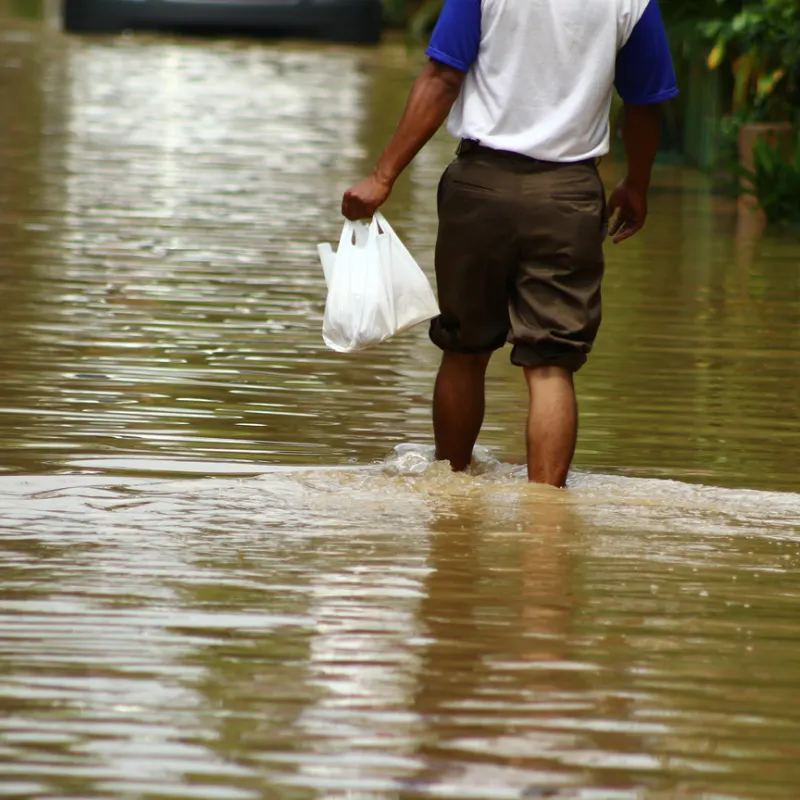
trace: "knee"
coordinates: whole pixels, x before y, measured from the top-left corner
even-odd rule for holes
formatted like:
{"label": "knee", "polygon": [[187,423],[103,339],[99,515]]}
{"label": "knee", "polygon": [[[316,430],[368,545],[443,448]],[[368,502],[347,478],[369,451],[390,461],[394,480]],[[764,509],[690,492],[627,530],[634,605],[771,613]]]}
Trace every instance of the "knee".
{"label": "knee", "polygon": [[528,380],[533,379],[559,378],[572,381],[573,371],[562,367],[556,367],[544,364],[538,367],[524,367],[525,376]]}
{"label": "knee", "polygon": [[492,356],[492,352],[476,353],[461,353],[450,351],[444,351],[442,358],[442,366],[451,366],[458,369],[472,371],[485,371]]}
{"label": "knee", "polygon": [[550,365],[541,365],[534,367],[524,367],[524,373],[526,378],[529,383],[548,381],[554,381],[566,382],[572,385],[574,373],[570,370],[563,367]]}

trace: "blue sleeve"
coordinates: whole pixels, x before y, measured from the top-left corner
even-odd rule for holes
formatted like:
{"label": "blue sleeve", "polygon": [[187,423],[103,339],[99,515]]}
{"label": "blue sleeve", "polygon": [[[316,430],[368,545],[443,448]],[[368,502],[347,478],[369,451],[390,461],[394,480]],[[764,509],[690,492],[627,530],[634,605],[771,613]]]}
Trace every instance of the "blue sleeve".
{"label": "blue sleeve", "polygon": [[674,69],[658,0],[650,0],[644,13],[635,26],[631,35],[617,55],[615,83],[616,89],[624,102],[634,105],[645,105],[658,103],[677,96],[678,91]]}
{"label": "blue sleeve", "polygon": [[481,39],[481,0],[446,0],[436,25],[426,54],[432,59],[463,72],[467,72],[477,57]]}

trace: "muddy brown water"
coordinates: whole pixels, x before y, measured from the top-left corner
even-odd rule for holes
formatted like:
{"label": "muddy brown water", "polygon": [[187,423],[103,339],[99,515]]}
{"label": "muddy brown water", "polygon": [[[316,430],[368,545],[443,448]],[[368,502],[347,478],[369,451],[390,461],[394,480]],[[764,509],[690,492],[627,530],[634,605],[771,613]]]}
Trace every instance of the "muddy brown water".
{"label": "muddy brown water", "polygon": [[[418,57],[391,43],[374,51],[289,43],[154,37],[66,38],[48,25],[0,17],[0,710],[0,796],[20,798],[140,798],[390,800],[405,798],[577,798],[581,800],[800,797],[800,497],[798,493],[800,245],[788,235],[753,236],[697,172],[660,165],[647,230],[623,247],[609,247],[605,325],[590,364],[580,376],[581,439],[568,492],[527,487],[520,473],[524,387],[503,353],[490,368],[488,418],[474,472],[460,477],[430,462],[429,392],[438,356],[420,329],[356,358],[326,352],[319,337],[325,292],[314,244],[338,238],[340,192],[372,162],[400,112]],[[453,143],[439,135],[399,184],[385,213],[428,271],[435,231],[434,192]],[[620,172],[611,160],[602,166],[609,185]]]}

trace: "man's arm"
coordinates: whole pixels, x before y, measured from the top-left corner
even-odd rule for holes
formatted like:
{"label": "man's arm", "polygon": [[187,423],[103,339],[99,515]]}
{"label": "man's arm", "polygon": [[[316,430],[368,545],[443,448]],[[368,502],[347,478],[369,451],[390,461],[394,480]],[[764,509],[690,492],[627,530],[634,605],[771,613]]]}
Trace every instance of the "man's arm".
{"label": "man's arm", "polygon": [[352,220],[370,217],[387,199],[394,183],[400,174],[444,122],[460,92],[465,77],[478,55],[481,37],[481,0],[445,0],[426,53],[431,59],[412,87],[405,111],[396,131],[380,158],[372,175],[346,192],[343,198],[342,213]]}
{"label": "man's arm", "polygon": [[397,178],[440,127],[447,117],[460,91],[466,73],[431,59],[412,86],[404,113],[394,134],[382,154],[371,176],[367,178],[345,192],[342,203],[342,213],[350,220],[369,218],[387,199]]}
{"label": "man's arm", "polygon": [[661,123],[661,109],[659,104],[643,105],[625,104],[622,130],[628,165],[627,175],[614,190],[609,198],[608,207],[609,216],[616,213],[616,218],[612,220],[609,231],[615,244],[632,236],[643,227],[647,216],[647,194],[649,189],[652,169],[656,156],[660,139]]}
{"label": "man's arm", "polygon": [[610,232],[616,244],[629,238],[644,226],[647,215],[647,193],[660,138],[661,120],[660,104],[678,94],[669,46],[657,0],[650,0],[623,47],[617,55],[615,85],[625,104],[623,125],[622,129],[628,164],[628,174],[613,191],[608,201],[608,213],[617,217],[611,221]]}

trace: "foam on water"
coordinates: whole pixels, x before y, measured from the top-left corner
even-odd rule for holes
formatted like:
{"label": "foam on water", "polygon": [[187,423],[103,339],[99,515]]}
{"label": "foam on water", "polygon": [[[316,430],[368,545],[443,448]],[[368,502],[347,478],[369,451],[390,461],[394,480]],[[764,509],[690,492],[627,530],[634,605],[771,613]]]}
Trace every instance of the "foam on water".
{"label": "foam on water", "polygon": [[[204,525],[206,516],[226,512],[234,525],[251,514],[270,529],[293,528],[295,535],[302,529],[354,530],[382,525],[393,530],[423,524],[429,511],[466,499],[493,508],[493,524],[502,526],[529,513],[540,516],[543,507],[565,507],[580,515],[586,525],[629,530],[699,531],[705,536],[716,533],[765,535],[792,540],[800,534],[800,498],[799,494],[728,489],[667,480],[572,472],[565,491],[526,482],[524,466],[500,462],[486,447],[476,447],[471,467],[464,473],[453,473],[447,463],[434,461],[434,447],[412,443],[399,444],[382,462],[360,467],[276,467],[253,477],[168,478],[96,476],[0,476],[0,502],[15,510],[0,520],[0,527],[16,528],[24,520],[40,519],[45,526],[56,515],[79,515],[89,511],[94,525],[103,511],[114,512],[109,521],[136,520],[148,526],[148,515],[166,516],[179,527]],[[116,460],[116,469],[141,469],[137,461]],[[204,465],[195,461],[190,470],[200,474]],[[216,462],[205,465],[212,473],[218,466]],[[158,462],[158,470],[166,472],[163,460]],[[181,515],[191,507],[190,520]],[[187,469],[177,461],[176,471]]]}
{"label": "foam on water", "polygon": [[[381,471],[389,475],[404,476],[423,475],[433,468],[440,475],[444,467],[445,473],[452,473],[448,465],[435,461],[435,446],[412,443],[403,443],[396,446],[380,465]],[[473,450],[472,462],[465,474],[496,480],[524,475],[524,469],[508,464],[504,464],[494,456],[489,448],[478,445]]]}

